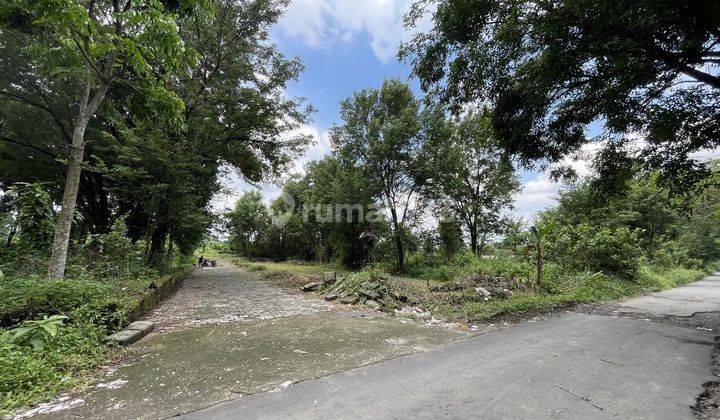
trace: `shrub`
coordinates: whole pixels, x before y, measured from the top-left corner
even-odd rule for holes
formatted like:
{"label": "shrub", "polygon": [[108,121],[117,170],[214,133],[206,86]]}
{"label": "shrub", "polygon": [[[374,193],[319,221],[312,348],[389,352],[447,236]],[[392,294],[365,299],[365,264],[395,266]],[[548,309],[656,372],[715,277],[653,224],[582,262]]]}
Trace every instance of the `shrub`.
{"label": "shrub", "polygon": [[86,266],[98,277],[129,275],[141,265],[143,261],[143,255],[127,236],[127,228],[125,222],[125,218],[123,217],[116,219],[109,233],[103,234],[89,235],[82,247],[82,253]]}
{"label": "shrub", "polygon": [[89,323],[78,323],[59,327],[54,336],[48,336],[42,351],[16,343],[0,345],[0,413],[7,413],[21,406],[34,404],[50,398],[63,389],[71,388],[75,382],[71,379],[73,375],[96,367],[102,361],[107,348],[103,340],[104,334],[103,328]]}
{"label": "shrub", "polygon": [[5,332],[0,337],[0,345],[5,345],[10,344],[22,346],[32,345],[33,350],[43,350],[47,342],[56,336],[59,328],[67,317],[59,315],[53,315],[49,317],[47,316],[40,320],[29,320],[24,322],[19,326]]}
{"label": "shrub", "polygon": [[554,230],[544,241],[548,252],[545,257],[559,261],[576,270],[602,271],[606,273],[620,276],[624,278],[633,278],[643,253],[639,245],[638,231],[625,227],[594,227],[587,223],[583,223],[574,226],[565,225]]}
{"label": "shrub", "polygon": [[0,412],[7,412],[17,407],[50,398],[56,394],[61,386],[62,372],[56,370],[49,360],[37,357],[36,354],[12,345],[2,345],[0,349]]}
{"label": "shrub", "polygon": [[[106,322],[113,318],[113,322],[117,321],[117,317],[112,314],[122,309],[118,304],[121,300],[115,288],[111,285],[82,280],[47,281],[36,278],[25,278],[6,281],[0,283],[0,312],[3,316],[3,325],[10,325],[22,320],[35,318],[39,316],[61,314],[76,320],[80,316],[91,316],[100,317],[105,316]],[[112,323],[104,325],[117,325]]]}

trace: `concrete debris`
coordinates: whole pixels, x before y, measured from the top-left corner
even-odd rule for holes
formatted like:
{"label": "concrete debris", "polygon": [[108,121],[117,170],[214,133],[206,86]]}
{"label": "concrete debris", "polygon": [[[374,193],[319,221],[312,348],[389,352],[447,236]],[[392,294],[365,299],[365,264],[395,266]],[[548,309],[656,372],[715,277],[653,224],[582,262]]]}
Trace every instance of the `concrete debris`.
{"label": "concrete debris", "polygon": [[[328,301],[338,301],[344,304],[365,304],[374,309],[390,312],[399,307],[402,303],[407,302],[407,297],[399,294],[393,288],[388,275],[376,275],[364,272],[337,277],[334,271],[322,274],[325,281],[317,286],[313,285],[311,290],[324,292],[324,299]],[[301,290],[308,291],[304,286]]]}
{"label": "concrete debris", "polygon": [[332,271],[331,272],[327,272],[323,273],[323,284],[334,284],[337,278],[336,272]]}
{"label": "concrete debris", "polygon": [[354,304],[358,303],[360,299],[358,295],[347,295],[349,296],[345,296],[340,299],[340,303],[347,304]]}
{"label": "concrete debris", "polygon": [[431,319],[432,315],[431,313],[422,309],[418,307],[404,306],[399,310],[395,310],[395,314],[402,316],[411,318],[424,319]]}
{"label": "concrete debris", "polygon": [[365,305],[366,305],[374,309],[379,310],[381,307],[381,305],[377,302],[374,300],[366,300]]}
{"label": "concrete debris", "polygon": [[309,292],[317,290],[320,285],[319,283],[315,282],[311,282],[302,286],[301,289],[302,291]]}
{"label": "concrete debris", "polygon": [[100,383],[96,385],[96,387],[101,388],[113,389],[117,389],[121,387],[128,382],[127,380],[119,379],[117,379],[117,380],[106,383]]}

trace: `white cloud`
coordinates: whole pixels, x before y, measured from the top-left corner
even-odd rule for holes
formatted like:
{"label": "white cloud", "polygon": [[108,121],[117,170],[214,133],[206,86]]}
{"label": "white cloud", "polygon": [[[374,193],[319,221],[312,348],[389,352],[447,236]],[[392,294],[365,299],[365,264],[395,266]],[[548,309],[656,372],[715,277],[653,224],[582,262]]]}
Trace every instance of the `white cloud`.
{"label": "white cloud", "polygon": [[539,211],[553,206],[557,203],[556,199],[563,186],[563,182],[556,182],[550,179],[550,171],[556,166],[572,167],[581,179],[588,176],[592,173],[591,163],[595,155],[603,145],[599,142],[585,144],[578,153],[573,156],[566,157],[560,163],[552,166],[543,172],[537,173],[535,178],[524,183],[522,191],[517,197],[514,204],[515,209],[514,214],[523,218],[529,221]]}
{"label": "white cloud", "polygon": [[536,178],[523,184],[523,188],[521,192],[517,197],[514,204],[514,214],[529,221],[535,213],[543,209],[550,207],[556,203],[556,198],[560,190],[561,185],[555,182],[551,181],[547,172],[543,172],[538,174]]}
{"label": "white cloud", "polygon": [[323,131],[312,125],[305,125],[293,131],[296,133],[312,136],[313,142],[302,156],[295,161],[292,167],[288,172],[291,173],[304,173],[305,166],[308,162],[321,159],[330,152],[331,148],[328,129]]}
{"label": "white cloud", "polygon": [[[314,48],[325,48],[337,42],[349,42],[359,34],[369,34],[371,48],[379,60],[385,63],[394,59],[400,42],[409,39],[410,33],[403,28],[402,19],[414,0],[293,0],[278,25],[281,32],[288,37],[300,38],[308,45]],[[419,24],[420,29],[427,27],[429,19]]]}

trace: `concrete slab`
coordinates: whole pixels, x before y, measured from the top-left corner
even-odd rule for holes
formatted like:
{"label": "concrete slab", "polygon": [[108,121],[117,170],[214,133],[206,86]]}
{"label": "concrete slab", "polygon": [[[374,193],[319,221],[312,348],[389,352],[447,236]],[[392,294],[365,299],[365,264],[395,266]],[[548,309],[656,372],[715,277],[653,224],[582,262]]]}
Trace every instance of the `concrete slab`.
{"label": "concrete slab", "polygon": [[127,326],[125,329],[129,330],[140,331],[144,336],[153,331],[154,327],[154,323],[150,321],[136,321]]}
{"label": "concrete slab", "polygon": [[[85,401],[84,405],[39,417],[49,419],[106,418],[151,419],[165,418],[200,409],[241,396],[282,388],[292,383],[311,379],[440,346],[470,335],[437,326],[431,326],[385,317],[362,318],[335,316],[334,312],[315,315],[303,315],[265,320],[207,325],[151,335],[133,347],[133,353],[100,379],[100,383],[73,397]],[[108,383],[118,385],[113,387],[101,386]]]}
{"label": "concrete slab", "polygon": [[700,312],[720,311],[720,276],[712,275],[701,280],[684,286],[636,298],[624,300],[617,304],[617,310],[621,312],[637,312],[657,316],[666,316],[666,315],[687,317]]}
{"label": "concrete slab", "polygon": [[120,345],[125,346],[131,345],[141,339],[143,335],[141,331],[129,330],[123,330],[107,337],[107,340],[116,342]]}
{"label": "concrete slab", "polygon": [[710,332],[639,320],[580,314],[567,314],[560,317],[514,326],[502,331],[492,332],[432,351],[413,355],[303,383],[295,384],[277,392],[253,395],[188,415],[184,419],[232,419],[236,418],[297,419],[351,418],[355,419],[442,418],[583,419],[636,418],[692,419],[691,407],[703,389],[702,383],[714,379],[710,367],[714,341]]}

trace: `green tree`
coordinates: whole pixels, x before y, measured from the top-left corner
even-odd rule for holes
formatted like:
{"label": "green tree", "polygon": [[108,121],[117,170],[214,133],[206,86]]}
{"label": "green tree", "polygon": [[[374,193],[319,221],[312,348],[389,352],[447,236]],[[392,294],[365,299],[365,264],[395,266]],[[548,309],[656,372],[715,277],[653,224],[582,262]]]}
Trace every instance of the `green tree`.
{"label": "green tree", "polygon": [[[311,109],[301,106],[303,101],[285,96],[286,83],[297,77],[302,68],[298,59],[286,60],[268,40],[267,31],[280,15],[287,1],[240,1],[218,0],[209,2],[215,13],[207,13],[206,9],[173,2],[173,21],[187,51],[191,51],[196,60],[164,79],[164,87],[178,95],[185,105],[177,121],[167,118],[168,108],[148,95],[147,90],[136,80],[110,83],[103,105],[89,123],[85,135],[85,160],[78,192],[77,209],[81,216],[74,221],[73,238],[80,242],[89,234],[107,234],[117,216],[127,214],[128,234],[133,241],[145,239],[148,243],[146,262],[162,266],[173,249],[188,254],[206,232],[213,218],[207,210],[212,195],[219,190],[218,175],[235,169],[246,179],[256,181],[280,174],[309,140],[307,136],[294,134],[294,128],[306,122]],[[6,15],[17,30],[0,32],[0,70],[6,77],[0,80],[0,175],[0,182],[6,185],[16,182],[48,182],[53,199],[60,202],[61,192],[51,186],[62,183],[67,168],[64,156],[67,145],[72,142],[72,120],[76,94],[84,85],[83,72],[62,72],[51,78],[35,68],[37,45],[54,45],[53,33],[24,30],[32,27],[24,14]],[[69,62],[56,68],[71,68],[74,55],[59,54],[54,59]]]}
{"label": "green tree", "polygon": [[[187,54],[178,34],[174,14],[168,12],[162,3],[155,1],[144,2],[124,1],[91,1],[85,4],[74,0],[56,1],[16,1],[2,11],[4,30],[26,29],[44,33],[43,40],[55,40],[50,45],[44,45],[32,42],[26,47],[33,50],[34,67],[50,78],[72,73],[83,82],[75,96],[77,107],[74,113],[68,166],[61,208],[58,217],[48,271],[49,279],[58,279],[64,276],[71,227],[74,216],[84,157],[86,129],[103,102],[111,84],[122,81],[131,84],[154,102],[157,108],[165,111],[166,116],[173,117],[182,107],[182,101],[165,88],[164,79],[186,63]],[[13,86],[3,94],[23,97],[26,92],[16,92]],[[58,60],[58,56],[70,58]]]}
{"label": "green tree", "polygon": [[438,236],[441,249],[446,262],[449,262],[451,258],[463,249],[464,244],[461,225],[458,221],[452,220],[441,220],[438,224]]}
{"label": "green tree", "polygon": [[[28,184],[21,183],[11,186],[8,193],[10,197],[9,206],[15,214],[13,222],[15,230],[12,235],[17,238],[18,244],[22,249],[32,251],[45,252],[50,248],[54,231],[53,220],[55,216],[50,196],[41,184]],[[7,245],[11,244],[13,238],[9,238]]]}
{"label": "green tree", "polygon": [[471,250],[476,255],[481,255],[485,244],[490,235],[501,233],[504,221],[503,216],[505,211],[511,209],[514,197],[520,188],[520,183],[512,165],[503,155],[496,142],[487,112],[466,115],[456,124],[445,120],[443,115],[435,111],[435,122],[429,125],[443,125],[447,127],[437,129],[425,146],[428,161],[426,165],[429,171],[426,189],[440,208],[453,213],[464,226],[470,239]]}
{"label": "green tree", "polygon": [[212,3],[216,13],[209,17],[196,13],[187,15],[180,20],[180,33],[184,42],[198,53],[198,65],[185,77],[181,77],[173,87],[185,103],[184,119],[188,130],[178,134],[195,142],[195,152],[213,165],[224,164],[237,170],[243,177],[252,182],[258,182],[270,177],[278,176],[311,141],[311,137],[293,130],[308,122],[314,108],[303,106],[303,99],[287,97],[286,90],[288,82],[297,79],[304,67],[298,59],[286,59],[268,39],[268,30],[280,18],[288,0],[217,0]]}
{"label": "green tree", "polygon": [[604,123],[605,132],[602,138],[609,141],[608,153],[601,154],[605,177],[599,179],[606,183],[609,177],[632,176],[628,168],[634,161],[625,145],[631,141],[630,133],[643,136],[645,143],[639,158],[647,169],[661,169],[666,181],[677,180],[677,194],[692,191],[709,173],[707,165],[692,159],[690,154],[698,150],[717,147],[720,136],[720,76],[708,69],[720,61],[720,4],[712,1],[660,2],[653,0],[563,0],[559,1],[443,0],[436,2],[419,0],[406,18],[411,27],[434,4],[433,27],[402,46],[400,56],[410,62],[424,90],[434,94],[456,111],[467,105],[489,101],[494,105],[493,124],[504,149],[528,165],[536,161],[558,161],[587,143],[586,126],[597,121]]}
{"label": "green tree", "polygon": [[261,193],[256,191],[252,191],[244,194],[237,202],[233,211],[225,215],[227,221],[225,226],[230,234],[228,242],[232,250],[237,253],[246,257],[257,257],[257,243],[259,242],[271,223],[268,211],[262,201],[263,197]]}
{"label": "green tree", "polygon": [[419,168],[420,162],[418,158],[422,143],[420,128],[419,104],[408,85],[397,80],[390,79],[385,81],[380,89],[368,89],[357,92],[351,97],[341,102],[341,117],[344,124],[331,128],[331,140],[340,158],[345,162],[359,166],[364,176],[371,182],[379,186],[381,197],[390,214],[391,227],[396,257],[396,269],[400,271],[404,269],[405,251],[402,234],[415,222],[419,212],[418,201],[421,181]]}
{"label": "green tree", "polygon": [[[318,161],[310,162],[306,168],[306,175],[299,180],[300,190],[304,192],[296,198],[297,204],[296,211],[303,222],[305,236],[316,249],[315,256],[322,261],[335,260],[351,268],[361,267],[369,258],[369,250],[358,237],[366,228],[370,228],[377,237],[385,232],[386,222],[382,214],[378,214],[379,208],[375,199],[380,195],[379,186],[371,179],[367,177],[362,167],[349,163],[343,163],[337,156],[330,156]],[[343,208],[346,204],[351,207]]]}

